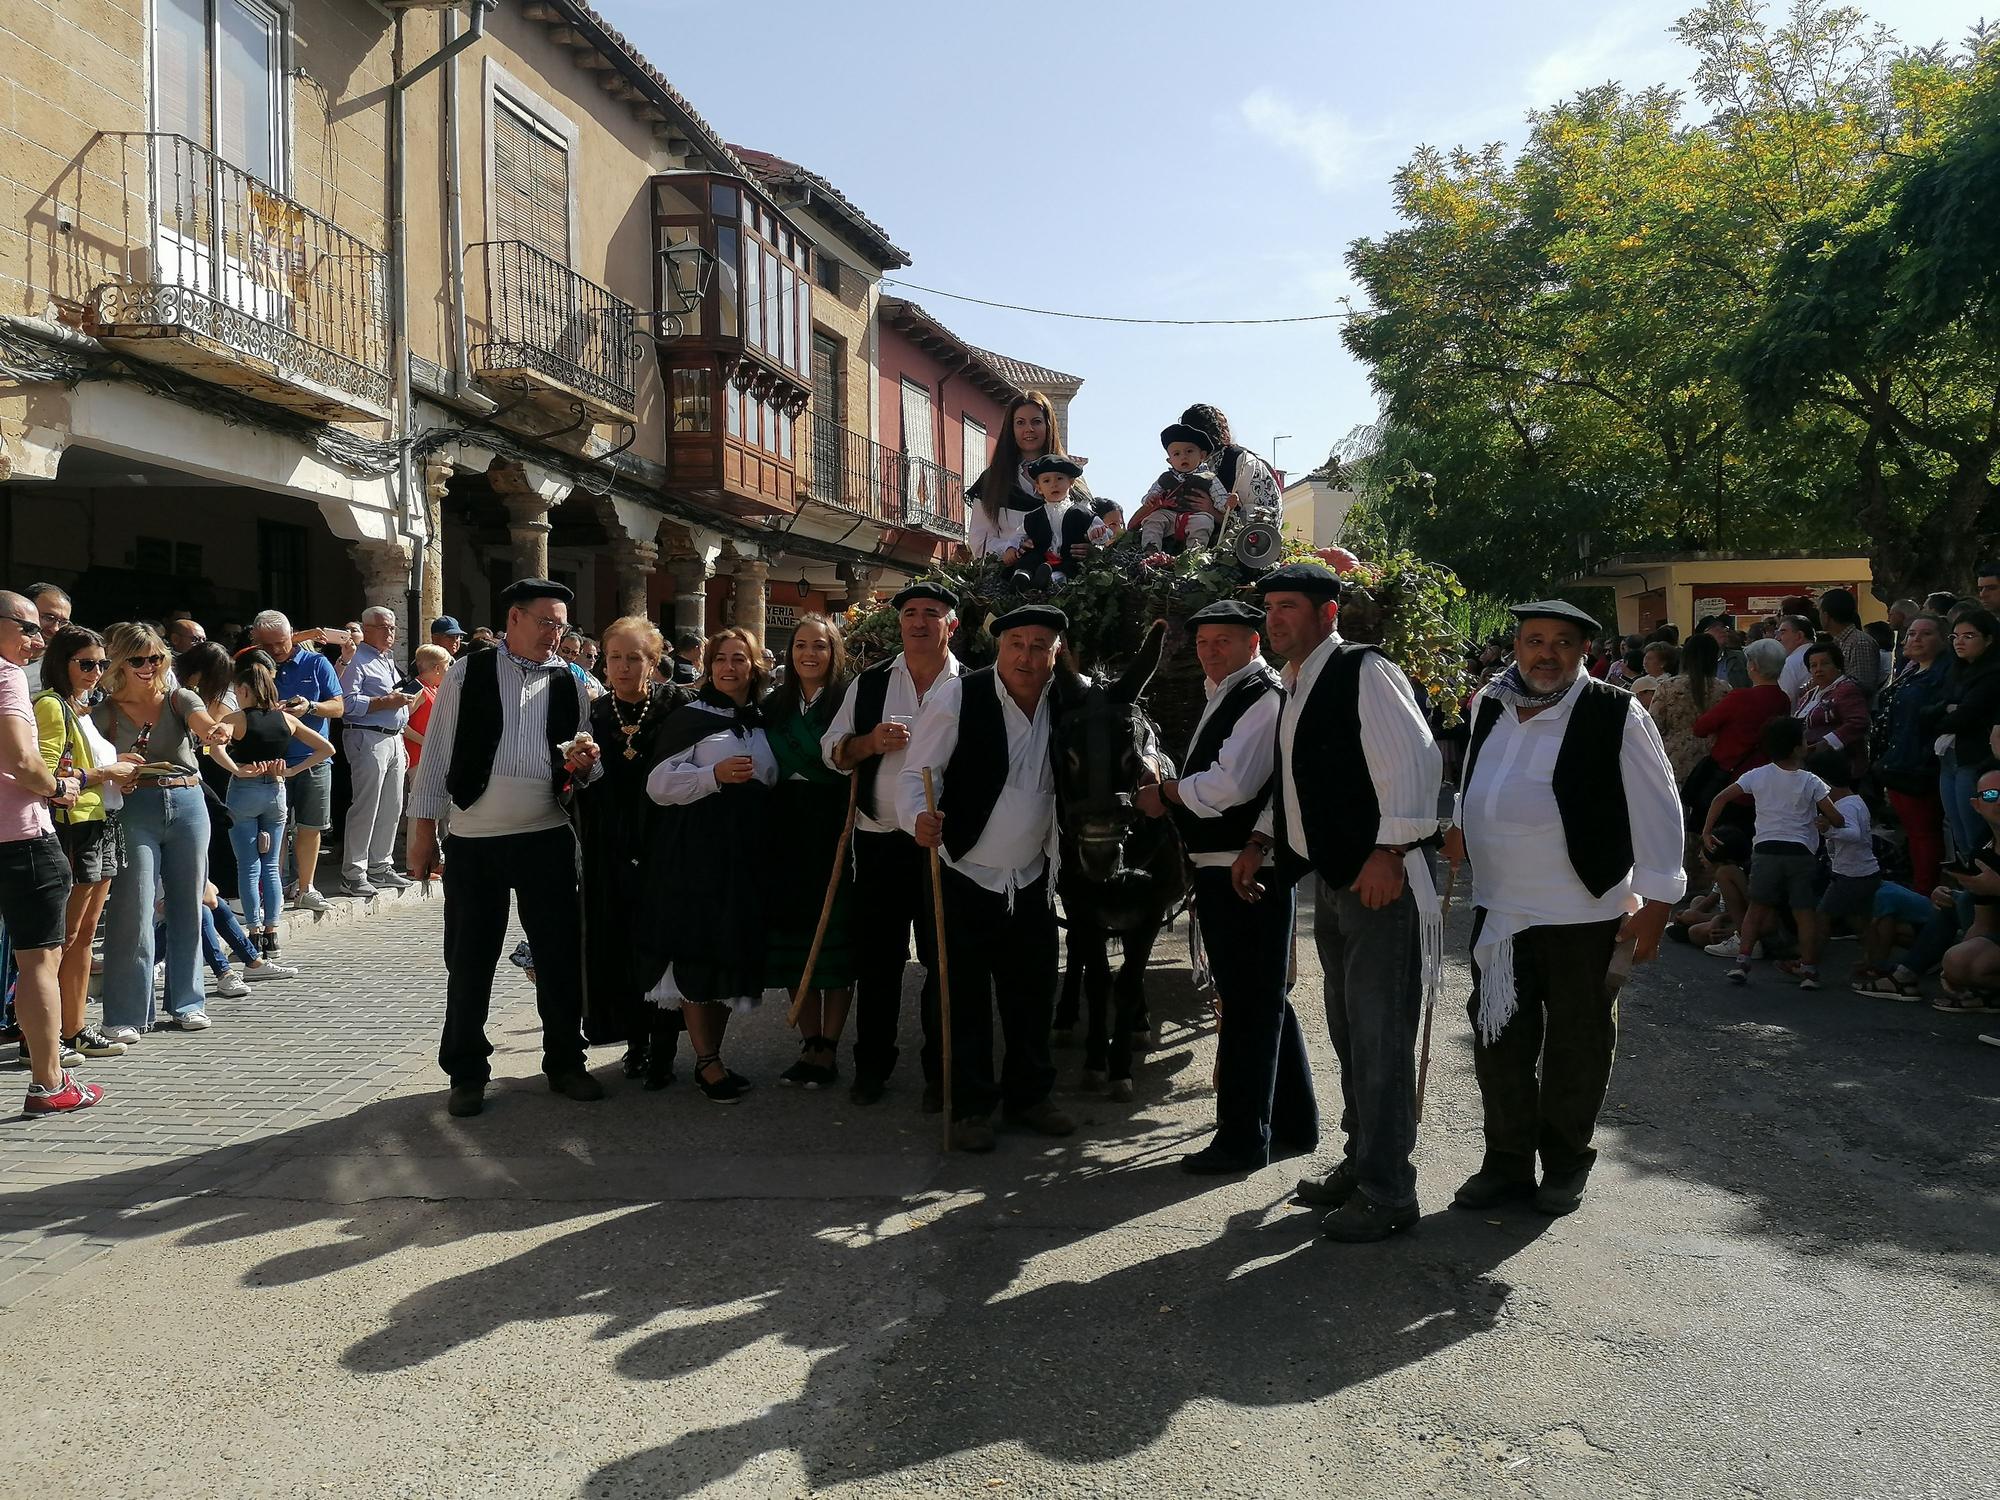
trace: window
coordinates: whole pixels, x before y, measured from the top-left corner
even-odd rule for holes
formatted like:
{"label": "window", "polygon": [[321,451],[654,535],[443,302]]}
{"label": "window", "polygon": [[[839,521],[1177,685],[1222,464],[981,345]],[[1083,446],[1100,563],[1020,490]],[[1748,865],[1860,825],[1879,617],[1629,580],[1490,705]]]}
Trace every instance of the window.
{"label": "window", "polygon": [[264,606],[276,609],[295,619],[305,619],[310,613],[307,586],[307,560],[308,536],[306,527],[261,519],[257,524],[258,597]]}
{"label": "window", "polygon": [[819,287],[837,297],[841,292],[841,263],[833,257],[821,252],[815,256],[816,268],[816,280]]}
{"label": "window", "polygon": [[988,438],[986,427],[968,415],[962,419],[963,440],[962,459],[962,476],[968,483],[984,471],[989,461]]}
{"label": "window", "polygon": [[174,554],[175,563],[174,570],[178,576],[199,578],[203,576],[202,557],[202,545],[197,543],[176,542]]}
{"label": "window", "polygon": [[901,383],[901,415],[902,451],[906,456],[934,462],[936,457],[936,440],[933,423],[930,391],[925,386],[906,379]]}
{"label": "window", "polygon": [[816,331],[813,336],[812,363],[813,403],[815,412],[829,424],[842,425],[845,419],[840,375],[844,361],[842,341]]}
{"label": "window", "polygon": [[706,433],[712,431],[712,371],[705,368],[682,368],[671,371],[672,431],[678,432]]}
{"label": "window", "polygon": [[504,95],[496,93],[493,102],[493,239],[520,242],[567,266],[569,259],[569,156],[565,141]]}
{"label": "window", "polygon": [[283,146],[283,23],[279,12],[254,0],[157,0],[154,11],[153,54],[156,129],[184,136],[269,185],[282,189],[285,157]]}

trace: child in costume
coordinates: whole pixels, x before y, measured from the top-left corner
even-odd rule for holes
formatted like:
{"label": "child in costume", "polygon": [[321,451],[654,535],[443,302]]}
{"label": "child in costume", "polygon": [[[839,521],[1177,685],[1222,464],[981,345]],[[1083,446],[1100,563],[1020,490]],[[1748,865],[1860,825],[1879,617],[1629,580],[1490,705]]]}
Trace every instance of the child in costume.
{"label": "child in costume", "polygon": [[1043,502],[1041,506],[1023,513],[1016,581],[1031,587],[1057,587],[1110,536],[1108,529],[1090,506],[1072,500],[1069,493],[1082,472],[1082,461],[1053,453],[1035,460],[1026,467]]}
{"label": "child in costume", "polygon": [[1208,545],[1221,517],[1236,502],[1207,464],[1215,442],[1204,429],[1185,423],[1171,424],[1160,434],[1168,466],[1144,495],[1133,522],[1149,550],[1162,551],[1170,536],[1182,551],[1188,545]]}

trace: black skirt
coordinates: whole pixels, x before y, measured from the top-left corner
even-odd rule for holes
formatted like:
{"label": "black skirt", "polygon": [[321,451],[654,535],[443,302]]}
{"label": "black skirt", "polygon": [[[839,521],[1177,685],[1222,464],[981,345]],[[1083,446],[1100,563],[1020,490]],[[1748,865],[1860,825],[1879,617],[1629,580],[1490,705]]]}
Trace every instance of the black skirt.
{"label": "black skirt", "polygon": [[755,780],[723,787],[691,804],[661,808],[645,870],[645,894],[635,932],[642,976],[650,990],[672,969],[673,986],[685,1000],[706,1004],[759,999],[765,987],[767,839],[771,788]]}

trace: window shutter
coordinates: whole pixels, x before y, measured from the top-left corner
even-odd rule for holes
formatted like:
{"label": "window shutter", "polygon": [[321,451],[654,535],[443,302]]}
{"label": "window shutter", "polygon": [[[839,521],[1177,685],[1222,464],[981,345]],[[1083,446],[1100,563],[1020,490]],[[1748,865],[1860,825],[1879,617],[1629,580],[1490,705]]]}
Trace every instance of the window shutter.
{"label": "window shutter", "polygon": [[902,450],[907,456],[934,462],[936,441],[933,428],[931,395],[924,386],[905,380],[901,386]]}
{"label": "window shutter", "polygon": [[494,102],[493,156],[495,197],[492,233],[497,240],[519,240],[564,265],[569,261],[567,150],[498,95]]}
{"label": "window shutter", "polygon": [[962,421],[963,440],[962,453],[962,477],[968,484],[988,466],[987,431],[984,425],[969,416],[963,416]]}

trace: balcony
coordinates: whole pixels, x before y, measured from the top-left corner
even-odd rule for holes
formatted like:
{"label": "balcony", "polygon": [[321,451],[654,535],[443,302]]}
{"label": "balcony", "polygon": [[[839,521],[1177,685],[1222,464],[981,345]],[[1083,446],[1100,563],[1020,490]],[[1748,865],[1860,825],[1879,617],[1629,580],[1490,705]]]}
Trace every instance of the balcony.
{"label": "balcony", "polygon": [[484,326],[469,356],[480,378],[517,387],[530,397],[575,406],[586,415],[607,421],[628,422],[634,418],[638,349],[632,306],[541,251],[521,241],[487,241],[467,246],[468,267],[483,290]]}
{"label": "balcony", "polygon": [[91,288],[83,329],[113,349],[242,392],[268,404],[324,420],[365,421],[387,417],[392,393],[386,296],[387,256],[288,196],[182,135],[107,131],[98,138],[116,160],[92,164],[120,193],[113,264],[123,274]]}
{"label": "balcony", "polygon": [[812,418],[811,472],[808,492],[814,501],[897,529],[920,531],[949,540],[965,539],[964,492],[960,476],[930,461],[896,453],[816,411]]}

